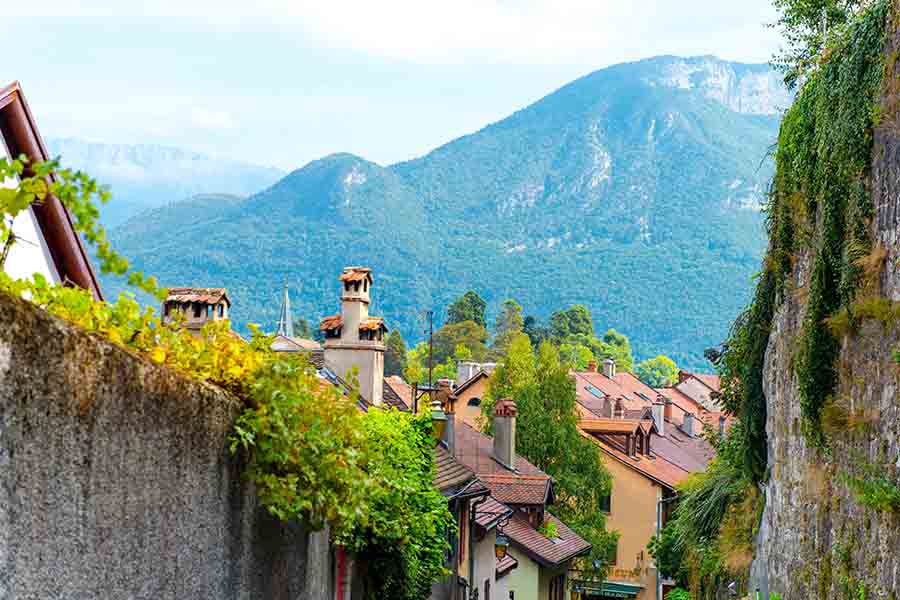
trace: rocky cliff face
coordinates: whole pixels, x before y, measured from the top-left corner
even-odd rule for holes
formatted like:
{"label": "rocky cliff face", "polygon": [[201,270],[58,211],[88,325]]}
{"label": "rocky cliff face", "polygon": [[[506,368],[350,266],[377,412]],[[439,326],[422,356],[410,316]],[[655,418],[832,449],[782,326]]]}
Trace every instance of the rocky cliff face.
{"label": "rocky cliff face", "polygon": [[[900,396],[898,392],[898,366],[891,354],[900,339],[895,319],[863,319],[858,329],[842,338],[837,363],[838,384],[831,402],[842,407],[845,416],[836,423],[823,422],[830,448],[824,451],[814,448],[802,433],[803,419],[797,378],[792,368],[807,304],[803,291],[809,287],[814,250],[799,251],[787,288],[800,291],[786,294],[773,322],[764,368],[764,390],[766,398],[769,478],[765,490],[766,504],[752,568],[751,585],[782,594],[784,600],[814,598],[873,598],[894,600],[900,596],[900,513],[874,510],[862,506],[847,484],[846,477],[865,477],[864,465],[877,465],[880,472],[896,480],[896,468],[900,466]],[[877,255],[886,252],[875,275],[876,296],[895,302],[900,301],[900,125],[897,114],[897,84],[900,74],[896,60],[900,39],[895,19],[889,26],[885,63],[885,92],[881,104],[881,120],[875,131],[870,173],[865,180],[875,212],[868,229]]]}

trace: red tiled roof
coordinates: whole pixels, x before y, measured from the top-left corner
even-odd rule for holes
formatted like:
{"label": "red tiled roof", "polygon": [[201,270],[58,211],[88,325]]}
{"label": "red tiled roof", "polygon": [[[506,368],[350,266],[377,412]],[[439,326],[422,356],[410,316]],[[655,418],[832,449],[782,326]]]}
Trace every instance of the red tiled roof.
{"label": "red tiled roof", "polygon": [[662,388],[657,390],[662,395],[672,401],[673,406],[680,410],[681,413],[688,412],[696,414],[704,410],[702,406],[677,388]]}
{"label": "red tiled roof", "polygon": [[495,573],[497,579],[503,577],[518,566],[518,562],[512,555],[507,553],[504,558],[496,562]]}
{"label": "red tiled roof", "polygon": [[371,278],[371,269],[364,267],[346,267],[339,277],[339,281],[346,282],[361,281],[367,278]]}
{"label": "red tiled roof", "polygon": [[231,303],[227,296],[226,288],[208,288],[186,287],[172,287],[167,290],[167,296],[166,301],[183,302],[196,302],[208,304],[216,304],[224,299],[230,307]]}
{"label": "red tiled roof", "polygon": [[439,445],[435,449],[435,473],[433,479],[433,483],[436,488],[442,492],[459,488],[475,479],[475,473],[460,463],[443,446]]}
{"label": "red tiled roof", "polygon": [[342,315],[333,315],[322,318],[320,322],[320,331],[327,331],[336,329],[342,326]]}
{"label": "red tiled roof", "polygon": [[379,317],[369,317],[361,322],[359,328],[360,331],[386,329],[383,318]]}
{"label": "red tiled roof", "polygon": [[512,515],[513,510],[498,501],[489,495],[485,500],[477,505],[475,522],[481,527],[487,529],[491,529],[502,520]]}
{"label": "red tiled roof", "polygon": [[591,545],[554,516],[548,513],[546,519],[555,524],[558,536],[552,540],[547,538],[533,527],[522,513],[518,512],[513,515],[508,524],[504,526],[503,531],[510,539],[512,543],[538,562],[550,566],[558,566],[573,558],[590,551]]}
{"label": "red tiled roof", "polygon": [[579,420],[578,425],[580,428],[589,433],[604,433],[633,434],[641,425],[640,421],[631,419],[618,419],[597,418],[593,419],[583,419]]}
{"label": "red tiled roof", "polygon": [[702,374],[694,373],[693,376],[709,387],[712,391],[720,391],[720,380],[718,375]]}
{"label": "red tiled roof", "polygon": [[[475,472],[478,476],[496,474],[501,475],[514,473],[495,459],[493,453],[493,439],[474,429],[470,424],[458,418],[455,425],[455,457]],[[517,454],[516,459],[516,468],[519,474],[541,476],[550,480],[548,475]]]}
{"label": "red tiled roof", "polygon": [[489,487],[492,496],[502,503],[513,505],[544,505],[550,499],[551,487],[551,479],[545,475],[540,476],[508,475],[495,475],[481,474],[480,479]]}
{"label": "red tiled roof", "polygon": [[388,388],[396,398],[408,409],[412,407],[412,394],[413,396],[412,387],[404,381],[402,377],[394,375],[383,378],[385,383],[384,397],[387,398]]}

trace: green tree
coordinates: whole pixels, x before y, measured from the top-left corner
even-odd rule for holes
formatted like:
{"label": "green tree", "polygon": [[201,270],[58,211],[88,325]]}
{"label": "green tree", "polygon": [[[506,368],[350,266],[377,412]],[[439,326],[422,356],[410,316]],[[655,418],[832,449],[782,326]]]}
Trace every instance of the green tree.
{"label": "green tree", "polygon": [[[512,397],[518,406],[517,433],[517,452],[550,475],[556,483],[556,503],[551,507],[551,511],[593,545],[592,553],[578,565],[588,575],[602,580],[610,547],[615,544],[617,536],[606,531],[601,502],[609,491],[611,479],[601,461],[597,445],[582,436],[577,426],[576,390],[574,378],[569,374],[569,365],[560,359],[559,350],[549,342],[542,343],[536,357],[526,335],[521,334],[512,341],[507,357],[496,369],[489,382],[488,401],[482,404],[483,418],[490,431],[490,417],[497,397]],[[595,559],[600,567],[594,567]]]}
{"label": "green tree", "polygon": [[406,360],[406,366],[403,372],[403,376],[406,381],[411,384],[416,383],[424,383],[428,381],[428,344],[424,342],[420,342],[417,346],[407,351]]}
{"label": "green tree", "polygon": [[505,301],[500,313],[497,317],[495,325],[493,350],[501,355],[505,354],[513,338],[523,332],[524,322],[522,315],[522,307],[514,300],[510,299]]}
{"label": "green tree", "polygon": [[435,331],[433,340],[434,352],[434,359],[435,363],[444,362],[449,357],[455,356],[457,346],[463,345],[470,351],[472,360],[481,361],[486,357],[488,350],[486,343],[488,338],[487,330],[473,321],[462,321],[464,322],[447,324]]}
{"label": "green tree", "polygon": [[456,324],[471,321],[486,329],[486,303],[477,292],[470,290],[451,304],[448,308],[448,317],[447,324]]}
{"label": "green tree", "polygon": [[393,330],[387,337],[385,346],[385,375],[389,376],[396,375],[403,375],[406,368],[407,354],[406,344],[398,330]]}
{"label": "green tree", "polygon": [[587,347],[580,344],[562,343],[559,348],[560,359],[565,363],[571,366],[576,370],[583,371],[587,368],[589,362],[595,360],[594,353]]}
{"label": "green tree", "polygon": [[651,387],[656,388],[668,387],[677,382],[678,376],[678,369],[674,361],[664,355],[659,355],[654,358],[645,360],[638,364],[635,370],[635,374],[642,382]]}
{"label": "green tree", "polygon": [[557,311],[552,314],[550,320],[550,329],[554,337],[560,340],[568,338],[569,336],[581,334],[593,337],[594,333],[593,321],[590,312],[586,306],[579,304],[571,307],[569,309]]}
{"label": "green tree", "polygon": [[539,347],[542,342],[553,337],[549,328],[541,324],[537,318],[532,316],[526,316],[523,322],[523,331],[530,339],[533,347]]}
{"label": "green tree", "polygon": [[633,357],[629,339],[623,334],[619,333],[613,328],[608,329],[603,338],[603,342],[609,345],[612,354],[611,356],[616,362],[618,369],[630,372],[633,370]]}
{"label": "green tree", "polygon": [[306,339],[313,339],[313,332],[308,320],[302,317],[297,317],[294,321],[293,325],[294,335],[299,338]]}
{"label": "green tree", "polygon": [[872,0],[772,0],[780,16],[774,25],[780,30],[784,44],[781,51],[773,57],[773,64],[783,72],[788,86],[793,88],[816,63],[817,58],[825,47],[829,36],[839,34],[854,15],[863,8],[872,4]]}

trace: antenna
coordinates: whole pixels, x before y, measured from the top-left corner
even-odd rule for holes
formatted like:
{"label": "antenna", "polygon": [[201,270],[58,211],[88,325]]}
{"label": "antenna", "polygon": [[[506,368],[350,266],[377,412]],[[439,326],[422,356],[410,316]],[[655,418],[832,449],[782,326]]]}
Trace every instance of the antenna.
{"label": "antenna", "polygon": [[433,387],[433,315],[433,311],[429,310],[425,312],[428,319],[428,328],[427,332],[429,337],[429,358],[428,362],[429,374],[429,388]]}

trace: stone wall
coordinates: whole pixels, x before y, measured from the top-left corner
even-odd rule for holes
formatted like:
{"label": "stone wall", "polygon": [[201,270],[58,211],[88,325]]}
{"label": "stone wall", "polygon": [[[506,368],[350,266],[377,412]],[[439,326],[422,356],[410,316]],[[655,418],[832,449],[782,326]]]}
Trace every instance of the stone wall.
{"label": "stone wall", "polygon": [[242,461],[229,455],[226,438],[242,405],[221,390],[161,368],[55,318],[25,302],[0,294],[0,600],[64,598],[229,599],[246,598],[324,600],[331,597],[328,533],[311,534],[300,524],[285,525],[270,517],[257,503],[254,489],[242,479]]}
{"label": "stone wall", "polygon": [[[859,475],[862,464],[889,461],[900,468],[900,397],[898,393],[898,368],[890,353],[899,340],[897,329],[874,321],[866,322],[858,333],[844,340],[838,364],[840,383],[836,397],[857,423],[829,433],[831,451],[824,454],[808,446],[800,428],[802,420],[799,395],[790,365],[804,310],[802,296],[790,295],[778,311],[767,351],[764,384],[768,412],[769,466],[770,477],[765,490],[766,503],[751,574],[751,587],[759,586],[763,592],[779,592],[784,600],[844,598],[848,597],[885,600],[900,599],[900,515],[872,511],[858,504],[842,479],[843,474]],[[875,238],[888,253],[880,277],[881,295],[900,302],[900,120],[896,97],[900,68],[896,59],[900,36],[895,27],[887,53],[892,92],[885,99],[882,123],[876,132],[870,186],[876,213],[871,227]],[[798,259],[792,276],[795,289],[801,289],[809,282],[810,256]]]}

